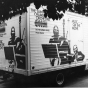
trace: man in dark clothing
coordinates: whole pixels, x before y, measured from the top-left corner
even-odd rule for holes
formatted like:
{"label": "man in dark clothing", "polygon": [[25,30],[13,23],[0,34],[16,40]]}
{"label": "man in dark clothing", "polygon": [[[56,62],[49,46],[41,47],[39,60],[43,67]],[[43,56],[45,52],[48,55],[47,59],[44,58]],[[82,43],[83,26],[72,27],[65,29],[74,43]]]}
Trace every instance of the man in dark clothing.
{"label": "man in dark clothing", "polygon": [[13,26],[11,29],[11,37],[9,43],[8,41],[8,45],[15,45],[15,38],[16,40],[15,32],[15,28]]}
{"label": "man in dark clothing", "polygon": [[76,61],[83,61],[85,56],[84,55],[81,51],[78,51],[78,49],[77,45],[74,45],[73,48],[74,53],[73,60]]}
{"label": "man in dark clothing", "polygon": [[[55,34],[51,37],[53,38],[50,38],[49,43],[57,43],[57,45],[58,51],[69,51],[68,48],[69,50],[69,47],[68,42],[67,42],[65,37],[59,35],[59,30],[57,26],[54,26],[53,30],[53,34]],[[64,58],[62,59],[67,59],[62,57],[65,57],[67,56],[65,56],[61,57],[63,56],[60,56],[59,52],[58,53],[58,58],[50,58],[50,62],[52,66],[60,65],[61,63],[61,59]]]}
{"label": "man in dark clothing", "polygon": [[49,43],[61,43],[62,40],[65,40],[65,38],[60,36],[59,34],[59,30],[57,26],[54,26],[53,30],[53,34],[54,34],[50,40],[49,39]]}

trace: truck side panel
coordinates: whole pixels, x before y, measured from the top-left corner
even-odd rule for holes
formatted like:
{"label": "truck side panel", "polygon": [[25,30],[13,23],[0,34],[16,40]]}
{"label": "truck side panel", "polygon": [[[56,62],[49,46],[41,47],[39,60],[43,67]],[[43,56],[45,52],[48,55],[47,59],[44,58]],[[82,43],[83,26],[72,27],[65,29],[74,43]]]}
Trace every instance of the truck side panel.
{"label": "truck side panel", "polygon": [[[29,10],[30,16],[29,14],[30,24],[30,52],[31,50],[30,55],[31,56],[30,63],[31,68],[30,67],[27,69],[31,69],[31,74],[32,73],[34,74],[48,71],[64,69],[71,67],[82,65],[86,64],[85,63],[84,61],[85,59],[84,48],[84,44],[83,37],[84,39],[83,24],[83,16],[73,13],[69,12],[67,12],[61,20],[54,20],[47,18],[44,17],[44,14],[42,10],[42,7],[37,10],[36,10],[34,5],[31,5]],[[77,53],[74,52],[77,51]]]}
{"label": "truck side panel", "polygon": [[[1,70],[9,71],[16,71],[14,72],[19,73],[19,69],[23,75],[24,73],[24,72],[26,69],[26,52],[25,54],[27,45],[26,41],[27,43],[26,38],[26,32],[27,28],[26,24],[27,24],[26,20],[27,22],[26,17],[26,13],[25,13],[21,15],[15,15],[17,16],[10,18],[12,19],[4,20],[6,21],[1,24],[0,25],[1,25],[0,28],[1,32],[0,30],[0,63],[1,61],[0,66]],[[5,32],[4,30],[5,28]],[[14,69],[15,67],[15,70]]]}
{"label": "truck side panel", "polygon": [[44,14],[42,10],[40,9],[41,10],[36,10],[33,5],[32,7],[31,5],[30,10],[30,41],[31,57],[31,70],[32,72],[35,71],[46,69],[51,68],[55,68],[53,67],[58,66],[59,68],[59,64],[68,64],[68,62],[65,55],[66,55],[67,52],[68,54],[68,45],[66,41],[67,46],[66,46],[60,51],[63,52],[60,56],[62,58],[61,61],[63,62],[59,62],[57,56],[58,58],[57,49],[56,47],[59,47],[61,49],[59,46],[60,43],[52,41],[54,28],[55,26],[58,30],[59,28],[59,35],[61,39],[59,42],[62,40],[64,40],[66,36],[67,32],[65,29],[66,29],[67,25],[66,26],[64,18],[60,19],[62,20],[57,20],[53,21],[52,19],[46,18],[45,19]]}

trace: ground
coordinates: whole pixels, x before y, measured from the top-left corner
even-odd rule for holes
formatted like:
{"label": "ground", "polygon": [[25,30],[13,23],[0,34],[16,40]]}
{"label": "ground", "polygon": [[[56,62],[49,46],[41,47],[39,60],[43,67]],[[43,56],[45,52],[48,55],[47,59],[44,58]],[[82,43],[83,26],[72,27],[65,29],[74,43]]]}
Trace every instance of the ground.
{"label": "ground", "polygon": [[[24,87],[24,88],[28,87],[26,88],[31,87],[56,87],[56,86],[53,81],[54,80],[46,81],[48,80],[43,81],[45,80],[40,80],[32,82],[24,83],[18,83],[14,81],[16,80],[12,79],[11,79],[4,81],[0,78],[0,88],[19,88]],[[88,87],[88,71],[86,72],[75,74],[68,78],[67,79],[66,83],[63,88],[68,87]]]}

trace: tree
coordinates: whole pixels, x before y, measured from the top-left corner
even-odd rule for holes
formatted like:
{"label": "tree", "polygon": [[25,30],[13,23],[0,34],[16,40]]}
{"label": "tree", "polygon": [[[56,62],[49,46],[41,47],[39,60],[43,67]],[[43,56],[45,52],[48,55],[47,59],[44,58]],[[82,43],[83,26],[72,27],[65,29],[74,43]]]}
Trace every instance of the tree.
{"label": "tree", "polygon": [[85,14],[85,0],[77,0],[75,6],[75,11],[76,11],[80,14],[86,15]]}
{"label": "tree", "polygon": [[[44,10],[44,14],[46,18],[48,15],[48,17],[53,19],[54,20],[59,18],[60,19],[62,18],[63,14],[68,8],[71,12],[72,11],[78,10],[76,12],[84,14],[85,13],[84,11],[84,7],[85,3],[84,2],[86,1],[82,0],[4,0],[0,0],[0,20],[4,20],[12,17],[16,15],[17,14],[22,14],[22,13],[27,11],[27,8],[26,7],[30,6],[31,3],[35,3],[33,4],[35,5],[37,9],[42,5],[43,6],[47,6],[47,9]],[[80,8],[82,10],[80,10],[76,8]],[[75,3],[72,2],[76,1],[75,2]],[[80,2],[80,1],[81,1],[81,5]]]}

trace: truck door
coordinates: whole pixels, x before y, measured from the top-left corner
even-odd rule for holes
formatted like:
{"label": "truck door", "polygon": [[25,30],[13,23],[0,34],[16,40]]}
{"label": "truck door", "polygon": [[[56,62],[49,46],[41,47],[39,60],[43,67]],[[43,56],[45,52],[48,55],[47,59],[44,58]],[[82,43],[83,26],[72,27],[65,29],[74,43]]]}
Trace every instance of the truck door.
{"label": "truck door", "polygon": [[[74,51],[73,47],[77,47],[79,52],[82,52],[80,54],[84,53],[83,52],[83,34],[82,21],[80,17],[80,19],[76,18],[71,18],[69,21],[70,26],[69,24],[70,36],[69,34],[70,39],[70,43],[71,53],[75,54]],[[83,56],[83,58],[84,58],[84,57]]]}

